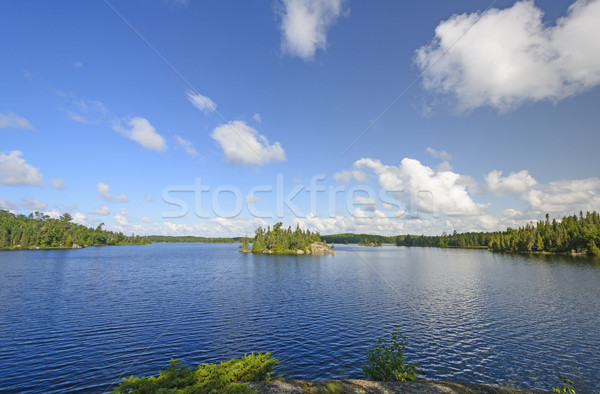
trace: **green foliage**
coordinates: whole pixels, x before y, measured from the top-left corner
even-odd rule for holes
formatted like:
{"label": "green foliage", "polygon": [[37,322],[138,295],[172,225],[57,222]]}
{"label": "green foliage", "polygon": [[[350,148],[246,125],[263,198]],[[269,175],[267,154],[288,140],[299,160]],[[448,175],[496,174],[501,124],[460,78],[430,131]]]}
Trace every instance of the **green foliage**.
{"label": "green foliage", "polygon": [[545,220],[516,229],[509,228],[502,232],[459,233],[455,231],[452,235],[432,236],[417,236],[405,235],[396,237],[396,245],[403,246],[446,247],[471,248],[486,248],[495,252],[539,252],[584,254],[600,256],[600,214],[596,212],[587,212],[585,217],[581,211],[579,216],[575,215],[563,217],[560,221],[555,220],[551,222],[547,214]]}
{"label": "green foliage", "polygon": [[274,366],[280,363],[277,360],[270,358],[270,353],[253,354],[244,356],[240,359],[234,359],[218,364],[201,364],[192,371],[179,360],[171,360],[169,368],[155,377],[136,377],[124,378],[122,383],[113,391],[117,393],[253,393],[243,382],[260,381],[269,380]]}
{"label": "green foliage", "polygon": [[0,210],[0,249],[70,248],[75,247],[132,244],[145,244],[149,243],[146,238],[138,236],[127,236],[123,234],[102,230],[100,225],[95,229],[86,227],[72,222],[72,216],[66,212],[57,220],[38,212],[32,213],[27,216],[14,214],[4,210]]}
{"label": "green foliage", "polygon": [[576,392],[573,385],[574,383],[566,377],[562,375],[558,375],[559,380],[561,381],[562,385],[560,388],[552,388],[552,392],[557,393],[563,393],[576,394]]}
{"label": "green foliage", "polygon": [[407,363],[404,357],[404,352],[407,342],[404,336],[396,326],[395,331],[376,340],[375,345],[367,351],[367,362],[362,365],[362,369],[368,379],[380,381],[390,381],[394,380],[403,381],[415,381],[420,370],[418,365],[414,363]]}
{"label": "green foliage", "polygon": [[380,244],[395,244],[397,236],[387,236],[364,234],[344,233],[346,234],[342,234],[326,235],[322,236],[323,242],[329,243],[348,244],[360,244],[358,245],[373,243]]}
{"label": "green foliage", "polygon": [[319,232],[311,233],[310,230],[303,231],[298,224],[294,232],[291,227],[283,230],[282,223],[278,222],[272,229],[269,226],[266,230],[260,227],[256,230],[254,241],[251,250],[253,253],[284,254],[296,254],[299,249],[308,254],[311,243],[322,241]]}
{"label": "green foliage", "polygon": [[335,394],[342,393],[342,389],[341,388],[337,383],[332,382],[327,384],[325,389],[325,393],[330,394]]}

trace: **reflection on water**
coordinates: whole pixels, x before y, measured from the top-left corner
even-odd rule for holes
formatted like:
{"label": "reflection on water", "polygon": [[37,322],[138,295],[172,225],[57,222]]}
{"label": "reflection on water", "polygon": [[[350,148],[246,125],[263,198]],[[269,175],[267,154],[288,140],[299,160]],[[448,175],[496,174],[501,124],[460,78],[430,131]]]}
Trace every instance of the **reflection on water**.
{"label": "reflection on water", "polygon": [[558,385],[556,374],[570,375],[582,393],[600,389],[600,329],[600,265],[597,260],[570,256],[493,254],[486,251],[425,248],[337,246],[334,257],[239,255],[236,245],[157,244],[148,246],[103,247],[80,250],[0,252],[0,362],[4,371],[0,378],[0,391],[101,391],[119,382],[120,375],[153,374],[166,367],[171,357],[183,359],[188,365],[221,361],[250,352],[269,351],[283,363],[277,373],[300,378],[363,377],[361,367],[366,351],[376,338],[398,325],[410,341],[407,356],[421,364],[425,378],[503,384],[543,389]]}

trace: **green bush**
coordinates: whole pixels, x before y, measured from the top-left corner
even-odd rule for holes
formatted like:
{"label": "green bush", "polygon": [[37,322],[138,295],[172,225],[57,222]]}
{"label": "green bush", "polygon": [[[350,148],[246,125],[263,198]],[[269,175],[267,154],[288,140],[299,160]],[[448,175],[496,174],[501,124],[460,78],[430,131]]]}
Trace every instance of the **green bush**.
{"label": "green bush", "polygon": [[241,383],[245,382],[269,380],[274,366],[280,363],[277,360],[270,358],[270,353],[246,355],[240,359],[234,359],[218,364],[201,364],[192,371],[179,360],[171,360],[169,368],[155,377],[136,377],[124,378],[122,383],[115,389],[114,393],[224,393],[250,393],[254,391]]}
{"label": "green bush", "polygon": [[559,380],[561,381],[562,385],[560,388],[552,388],[552,392],[557,393],[561,393],[576,394],[576,392],[573,385],[573,381],[562,375],[558,375]]}
{"label": "green bush", "polygon": [[407,342],[405,337],[396,326],[394,332],[377,339],[374,346],[367,351],[367,361],[362,366],[363,371],[368,379],[382,381],[390,381],[394,380],[403,381],[413,381],[417,380],[417,375],[420,371],[419,366],[415,363],[407,363],[404,357],[404,352]]}

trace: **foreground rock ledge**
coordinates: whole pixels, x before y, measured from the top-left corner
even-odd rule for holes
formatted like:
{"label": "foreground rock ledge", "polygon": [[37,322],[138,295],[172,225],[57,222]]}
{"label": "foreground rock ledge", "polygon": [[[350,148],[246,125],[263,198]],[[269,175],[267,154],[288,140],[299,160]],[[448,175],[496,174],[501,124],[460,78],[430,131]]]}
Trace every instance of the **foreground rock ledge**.
{"label": "foreground rock ledge", "polygon": [[434,381],[404,382],[381,382],[364,380],[346,379],[340,380],[315,381],[297,380],[277,380],[265,382],[252,382],[246,383],[250,388],[260,394],[273,393],[307,393],[316,392],[321,393],[325,392],[328,384],[335,383],[340,387],[343,393],[375,393],[379,394],[392,393],[454,393],[465,394],[470,393],[483,394],[492,393],[496,394],[539,393],[544,393],[544,391],[481,384]]}

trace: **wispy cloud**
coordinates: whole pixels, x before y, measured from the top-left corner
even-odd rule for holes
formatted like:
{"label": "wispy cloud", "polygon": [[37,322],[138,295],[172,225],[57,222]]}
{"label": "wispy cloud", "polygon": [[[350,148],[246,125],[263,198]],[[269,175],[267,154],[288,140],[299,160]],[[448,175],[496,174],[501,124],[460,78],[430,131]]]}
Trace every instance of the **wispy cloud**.
{"label": "wispy cloud", "polygon": [[436,150],[430,147],[427,147],[426,150],[432,157],[444,160],[449,160],[453,157],[449,153],[443,150],[441,151]]}
{"label": "wispy cloud", "polygon": [[6,112],[4,113],[0,113],[0,129],[6,128],[9,129],[21,129],[34,130],[34,128],[30,122],[26,119],[14,113],[10,112]]}
{"label": "wispy cloud", "polygon": [[202,94],[191,92],[193,91],[188,91],[186,94],[190,102],[198,109],[205,112],[212,112],[216,111],[216,107],[217,107],[216,103],[212,101],[209,97],[203,96]]}
{"label": "wispy cloud", "polygon": [[197,156],[197,151],[195,148],[194,144],[190,141],[184,138],[177,135],[175,135],[175,139],[178,144],[183,148],[188,155],[193,156]]}

